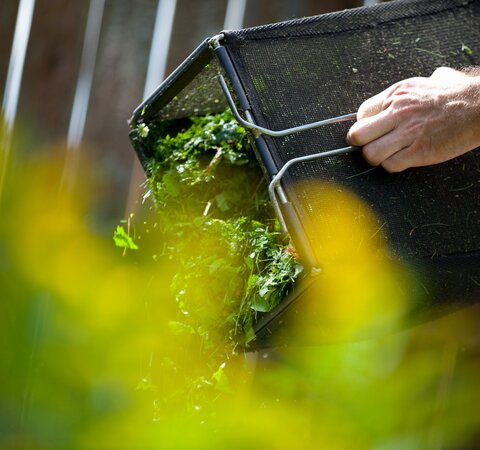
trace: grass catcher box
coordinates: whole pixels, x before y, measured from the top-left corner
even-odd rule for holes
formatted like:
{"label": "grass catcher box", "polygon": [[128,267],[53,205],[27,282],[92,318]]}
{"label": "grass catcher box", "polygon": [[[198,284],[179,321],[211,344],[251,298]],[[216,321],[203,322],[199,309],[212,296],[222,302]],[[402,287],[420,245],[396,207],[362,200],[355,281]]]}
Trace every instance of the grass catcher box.
{"label": "grass catcher box", "polygon": [[[307,273],[291,293],[276,309],[257,320],[255,330],[259,347],[279,337],[283,328],[302,319],[296,330],[298,341],[329,340],[335,333],[336,317],[330,321],[328,305],[338,301],[328,296],[336,291],[321,288],[330,279],[329,264],[336,258],[336,270],[349,279],[353,271],[362,267],[372,251],[358,252],[365,238],[373,240],[382,235],[389,261],[401,264],[409,271],[408,282],[393,283],[383,302],[388,304],[395,288],[410,300],[405,317],[426,317],[423,312],[441,312],[476,302],[480,297],[480,154],[478,149],[443,164],[391,174],[367,164],[358,149],[347,147],[345,136],[355,117],[354,113],[364,100],[402,79],[417,76],[428,76],[441,65],[456,68],[480,64],[480,0],[405,0],[247,29],[223,32],[203,42],[133,114],[131,140],[143,166],[152,155],[139,136],[139,125],[161,121],[166,132],[183,118],[225,111],[229,106],[239,122],[250,130],[258,161],[270,186],[270,195],[280,222],[291,238]],[[362,285],[374,285],[379,282],[374,268],[357,276]],[[346,316],[360,314],[348,301],[342,310]],[[372,226],[368,233],[356,235],[355,228]],[[330,243],[330,236],[343,227],[347,228]],[[335,257],[335,247],[346,247]],[[350,202],[342,193],[357,200]],[[340,275],[337,288],[343,288]],[[327,305],[327,311],[314,305]],[[337,214],[332,222],[331,209]]]}

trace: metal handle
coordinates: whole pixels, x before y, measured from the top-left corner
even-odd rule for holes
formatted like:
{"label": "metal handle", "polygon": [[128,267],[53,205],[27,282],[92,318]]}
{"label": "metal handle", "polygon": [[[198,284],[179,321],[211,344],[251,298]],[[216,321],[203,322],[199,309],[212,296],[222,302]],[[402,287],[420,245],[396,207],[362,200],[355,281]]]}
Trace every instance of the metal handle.
{"label": "metal handle", "polygon": [[361,149],[358,147],[349,146],[346,147],[299,157],[288,160],[271,181],[268,188],[269,195],[283,231],[286,233],[288,232],[276,193],[278,193],[281,200],[284,203],[289,202],[280,184],[282,178],[288,169],[292,166],[301,162],[309,161],[319,159],[326,157],[349,153]]}
{"label": "metal handle", "polygon": [[[255,124],[249,110],[244,110],[247,120],[240,115],[223,75],[219,74],[217,78],[223,91],[233,115],[237,121],[245,127],[253,130],[257,137],[262,134],[264,134],[275,137],[279,137],[291,134],[313,129],[323,126],[356,119],[356,113],[339,116],[295,127],[279,130],[272,130]],[[326,157],[343,154],[359,150],[359,147],[348,146],[346,147],[332,150],[299,157],[291,159],[285,163],[272,179],[269,185],[268,190],[271,201],[282,228],[283,232],[288,233],[286,223],[280,206],[280,202],[284,204],[288,203],[288,199],[280,183],[284,175],[290,167],[301,162],[310,161]]]}
{"label": "metal handle", "polygon": [[244,126],[254,130],[260,134],[264,134],[275,137],[279,137],[299,132],[308,130],[327,125],[356,119],[356,113],[353,113],[319,121],[299,126],[276,131],[258,125],[252,122],[248,111],[245,112],[247,115],[248,120],[244,119],[239,113],[237,109],[229,89],[223,76],[219,74],[217,78],[225,95],[229,106],[236,120]]}

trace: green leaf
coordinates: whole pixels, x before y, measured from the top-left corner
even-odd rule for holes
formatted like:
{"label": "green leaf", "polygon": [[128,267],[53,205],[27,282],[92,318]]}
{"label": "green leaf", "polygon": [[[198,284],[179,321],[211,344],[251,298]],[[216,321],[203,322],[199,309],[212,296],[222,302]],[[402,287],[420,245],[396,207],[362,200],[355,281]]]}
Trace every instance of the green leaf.
{"label": "green leaf", "polygon": [[224,370],[226,364],[225,362],[220,365],[218,369],[212,376],[213,380],[216,382],[215,387],[220,390],[224,392],[229,392],[230,390],[229,382]]}
{"label": "green leaf", "polygon": [[268,279],[262,286],[259,291],[259,294],[262,298],[267,296],[267,295],[270,291],[272,287],[273,281],[272,279]]}
{"label": "green leaf", "polygon": [[212,262],[209,266],[209,273],[210,275],[218,271],[221,267],[226,265],[226,262],[224,258],[219,258]]}
{"label": "green leaf", "polygon": [[118,225],[115,231],[113,238],[116,246],[119,247],[133,250],[137,250],[139,249],[138,245],[134,242],[131,236],[129,236],[123,227],[123,226]]}
{"label": "green leaf", "polygon": [[247,266],[250,271],[253,271],[254,267],[254,262],[255,254],[253,251],[251,254],[244,258],[244,260]]}
{"label": "green leaf", "polygon": [[251,342],[256,339],[256,336],[252,326],[248,326],[244,332],[245,334],[244,340],[245,338],[245,344],[247,344]]}
{"label": "green leaf", "polygon": [[180,194],[181,190],[180,185],[176,177],[169,173],[165,173],[162,178],[162,181],[167,191],[171,196],[176,197]]}
{"label": "green leaf", "polygon": [[222,194],[218,194],[215,198],[216,203],[218,207],[222,212],[228,212],[226,211],[230,210],[230,206],[226,196],[224,193],[220,193]]}
{"label": "green leaf", "polygon": [[469,47],[462,43],[461,51],[462,51],[466,54],[470,56],[473,55],[473,52]]}
{"label": "green leaf", "polygon": [[256,287],[259,276],[255,274],[250,274],[250,275],[247,281],[246,295],[249,295],[255,288]]}
{"label": "green leaf", "polygon": [[256,295],[251,304],[251,309],[258,312],[268,312],[270,309],[269,305],[265,298]]}
{"label": "green leaf", "polygon": [[168,321],[168,326],[173,333],[178,335],[181,334],[193,334],[196,332],[195,331],[192,326],[182,322],[176,321]]}
{"label": "green leaf", "polygon": [[[256,312],[268,312],[282,301],[288,288],[301,271],[301,267],[286,250],[288,242],[272,212],[265,180],[246,138],[246,132],[235,120],[229,110],[221,114],[191,117],[180,120],[148,120],[148,129],[137,123],[135,127],[137,136],[148,134],[143,143],[151,151],[147,166],[148,183],[145,198],[152,202],[157,211],[154,224],[137,224],[138,228],[148,226],[142,233],[157,233],[160,246],[142,245],[142,251],[149,252],[145,256],[158,255],[159,260],[168,264],[172,275],[168,282],[168,293],[179,312],[168,325],[169,330],[183,339],[202,340],[201,353],[209,359],[210,377],[205,378],[210,386],[224,387],[226,378],[222,367],[217,366],[240,344],[244,345],[254,338],[252,322]],[[121,246],[126,248],[129,236],[121,236]]]}

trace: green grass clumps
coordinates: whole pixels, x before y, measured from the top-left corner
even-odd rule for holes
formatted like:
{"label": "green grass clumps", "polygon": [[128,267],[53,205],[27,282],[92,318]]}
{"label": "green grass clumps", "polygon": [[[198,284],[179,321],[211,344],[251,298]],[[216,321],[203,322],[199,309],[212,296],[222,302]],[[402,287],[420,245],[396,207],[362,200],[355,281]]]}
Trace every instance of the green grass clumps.
{"label": "green grass clumps", "polygon": [[229,111],[221,114],[196,117],[175,124],[173,130],[169,122],[169,133],[165,132],[165,123],[139,124],[136,129],[136,137],[152,156],[147,163],[148,186],[145,197],[153,199],[156,212],[157,229],[163,243],[162,258],[175,268],[169,287],[179,311],[178,319],[170,324],[175,332],[201,336],[203,348],[222,355],[232,354],[238,346],[245,347],[254,339],[253,322],[258,313],[272,310],[282,299],[302,270],[290,251],[288,238],[280,231],[268,198],[267,184],[248,142],[245,130],[237,124]]}

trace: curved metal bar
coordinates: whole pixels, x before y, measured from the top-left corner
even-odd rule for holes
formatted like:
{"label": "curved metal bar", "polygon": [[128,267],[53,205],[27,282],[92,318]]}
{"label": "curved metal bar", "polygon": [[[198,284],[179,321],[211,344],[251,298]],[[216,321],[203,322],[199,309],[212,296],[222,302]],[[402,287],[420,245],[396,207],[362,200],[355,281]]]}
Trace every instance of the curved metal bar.
{"label": "curved metal bar", "polygon": [[319,121],[303,125],[282,130],[275,131],[258,125],[241,117],[235,104],[229,89],[223,76],[218,74],[217,78],[226,97],[229,106],[236,120],[244,126],[251,129],[255,130],[260,133],[275,137],[279,137],[299,132],[308,130],[327,125],[356,119],[356,113],[353,113]]}
{"label": "curved metal bar", "polygon": [[[323,126],[356,119],[356,113],[349,114],[331,118],[295,127],[288,128],[283,130],[272,130],[255,124],[250,110],[246,109],[244,112],[247,118],[247,120],[241,116],[238,110],[223,75],[219,74],[217,78],[233,115],[238,122],[245,127],[253,130],[256,137],[264,134],[275,137],[279,137],[291,134],[313,129]],[[360,149],[357,147],[349,146],[346,147],[294,158],[286,162],[273,178],[269,185],[268,190],[271,201],[283,231],[288,234],[288,231],[277,196],[278,195],[283,203],[288,203],[287,197],[280,184],[282,178],[288,169],[293,165],[298,163],[351,152]],[[220,46],[218,40],[212,40],[212,45]]]}
{"label": "curved metal bar", "polygon": [[280,183],[283,176],[290,167],[298,163],[308,161],[319,159],[325,157],[334,156],[360,150],[360,147],[347,146],[349,147],[346,147],[299,157],[288,160],[271,181],[268,188],[269,195],[277,215],[279,219],[282,229],[286,234],[288,231],[286,225],[276,194],[275,190],[280,187]]}

